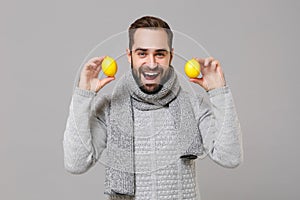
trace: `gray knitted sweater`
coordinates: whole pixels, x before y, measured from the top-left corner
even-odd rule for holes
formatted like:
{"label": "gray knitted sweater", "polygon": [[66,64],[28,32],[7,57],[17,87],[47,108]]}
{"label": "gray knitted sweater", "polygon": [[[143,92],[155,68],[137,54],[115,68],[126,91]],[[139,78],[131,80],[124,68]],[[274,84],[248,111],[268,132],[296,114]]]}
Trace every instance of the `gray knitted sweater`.
{"label": "gray knitted sweater", "polygon": [[[107,196],[107,198],[112,200],[123,199],[131,199],[140,200],[151,199],[155,200],[162,199],[199,199],[200,197],[197,191],[195,164],[194,160],[177,159],[172,152],[177,151],[173,148],[172,141],[173,133],[172,135],[173,126],[172,121],[168,121],[160,120],[171,118],[167,108],[147,111],[142,111],[136,108],[133,108],[135,118],[134,123],[135,136],[134,147],[136,178],[136,193],[135,197],[131,197],[122,195]],[[100,94],[96,96],[96,93],[76,88],[73,95],[70,107],[63,141],[64,153],[64,162],[66,170],[72,173],[77,174],[84,173],[98,161],[101,161],[101,155],[106,146],[107,139],[106,132],[106,122],[109,116],[110,104],[110,97],[106,95]],[[193,110],[200,130],[204,149],[207,155],[215,162],[222,166],[230,168],[236,167],[242,162],[243,156],[241,131],[230,88],[226,85],[225,87],[208,91],[208,100],[202,95],[190,95],[190,100],[194,106]],[[213,124],[216,127],[209,127]]]}

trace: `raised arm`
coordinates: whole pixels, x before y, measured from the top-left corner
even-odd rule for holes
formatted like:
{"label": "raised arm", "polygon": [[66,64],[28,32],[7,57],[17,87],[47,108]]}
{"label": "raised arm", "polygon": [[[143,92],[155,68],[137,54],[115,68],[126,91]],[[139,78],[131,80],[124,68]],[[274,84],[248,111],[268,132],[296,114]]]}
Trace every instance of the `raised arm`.
{"label": "raised arm", "polygon": [[109,99],[103,95],[96,95],[97,92],[108,83],[115,79],[114,77],[107,77],[101,80],[98,79],[98,75],[101,70],[101,64],[105,56],[101,57],[94,57],[87,62],[81,72],[80,81],[74,91],[69,109],[69,114],[63,139],[64,161],[65,169],[71,173],[78,174],[83,173],[96,163],[106,146],[106,121],[109,108]]}
{"label": "raised arm", "polygon": [[[91,91],[83,90],[79,88],[76,88],[73,95],[69,110],[69,115],[67,121],[66,128],[64,134],[63,142],[64,156],[64,164],[65,168],[68,172],[76,174],[80,174],[85,172],[96,163],[106,146],[106,114],[109,104],[108,98],[102,97],[95,100],[95,93]],[[97,107],[97,112],[95,112],[94,105]],[[102,110],[104,112],[98,112]]]}
{"label": "raised arm", "polygon": [[189,80],[199,85],[205,89],[208,93],[209,98],[200,98],[201,102],[198,111],[199,127],[201,134],[204,150],[210,157],[213,160],[217,163],[225,167],[236,167],[243,161],[242,139],[242,135],[240,125],[234,103],[230,88],[226,84],[220,63],[212,57],[209,57],[204,59],[196,58],[202,67],[201,70],[202,78],[193,78]]}
{"label": "raised arm", "polygon": [[236,167],[241,164],[243,159],[242,138],[242,134],[240,125],[234,104],[233,98],[229,87],[225,85],[225,87],[212,90],[208,92],[209,99],[203,98],[199,108],[200,113],[199,120],[199,127],[201,134],[203,145],[205,151],[213,161],[224,167],[232,168]]}

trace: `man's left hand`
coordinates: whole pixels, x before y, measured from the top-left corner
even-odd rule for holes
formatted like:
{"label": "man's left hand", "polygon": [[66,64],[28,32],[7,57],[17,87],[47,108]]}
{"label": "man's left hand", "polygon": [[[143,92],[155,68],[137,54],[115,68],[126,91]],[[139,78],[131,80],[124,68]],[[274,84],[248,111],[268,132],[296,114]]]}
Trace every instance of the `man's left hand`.
{"label": "man's left hand", "polygon": [[224,87],[226,84],[224,76],[224,74],[222,71],[222,69],[218,60],[216,60],[212,57],[209,57],[204,59],[200,58],[194,58],[200,63],[201,67],[201,71],[202,77],[200,78],[190,78],[190,81],[200,85],[201,86],[207,91],[218,88]]}

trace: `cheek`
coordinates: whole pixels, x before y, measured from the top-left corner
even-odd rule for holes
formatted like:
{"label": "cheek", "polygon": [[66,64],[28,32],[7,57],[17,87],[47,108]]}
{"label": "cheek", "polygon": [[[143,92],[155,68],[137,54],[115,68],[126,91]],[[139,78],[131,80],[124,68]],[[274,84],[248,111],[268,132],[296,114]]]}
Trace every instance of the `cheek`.
{"label": "cheek", "polygon": [[161,60],[160,59],[160,63],[163,67],[164,66],[168,67],[171,63],[171,59],[172,58],[168,57],[166,58],[165,58]]}
{"label": "cheek", "polygon": [[168,68],[171,63],[170,64],[170,60],[165,60],[159,63],[163,68],[165,70]]}
{"label": "cheek", "polygon": [[132,63],[133,61],[132,65],[136,68],[138,68],[143,64],[143,60],[138,58],[133,58]]}
{"label": "cheek", "polygon": [[139,77],[140,75],[139,71],[141,67],[139,66],[141,66],[137,61],[133,60],[132,64],[131,62],[131,68],[132,66],[134,73],[135,71],[135,75]]}

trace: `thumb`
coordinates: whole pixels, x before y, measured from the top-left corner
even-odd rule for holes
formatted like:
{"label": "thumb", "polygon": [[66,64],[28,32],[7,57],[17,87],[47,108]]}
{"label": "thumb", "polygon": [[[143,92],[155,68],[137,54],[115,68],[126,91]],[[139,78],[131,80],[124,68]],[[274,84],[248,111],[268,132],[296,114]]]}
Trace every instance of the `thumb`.
{"label": "thumb", "polygon": [[206,90],[208,90],[208,85],[205,79],[203,78],[190,78],[190,81],[195,83],[199,85],[205,89]]}
{"label": "thumb", "polygon": [[96,88],[96,92],[97,92],[101,89],[107,84],[112,81],[115,80],[115,77],[107,77],[101,80],[98,80],[98,82]]}

